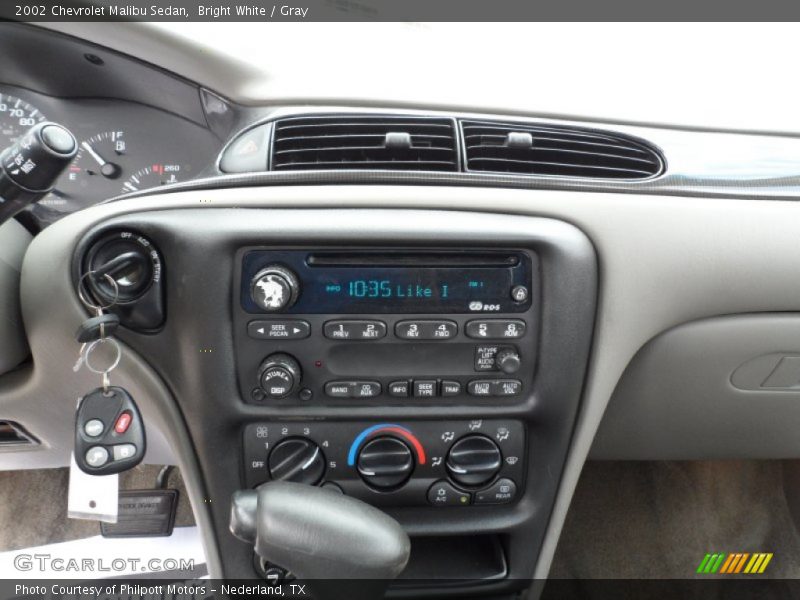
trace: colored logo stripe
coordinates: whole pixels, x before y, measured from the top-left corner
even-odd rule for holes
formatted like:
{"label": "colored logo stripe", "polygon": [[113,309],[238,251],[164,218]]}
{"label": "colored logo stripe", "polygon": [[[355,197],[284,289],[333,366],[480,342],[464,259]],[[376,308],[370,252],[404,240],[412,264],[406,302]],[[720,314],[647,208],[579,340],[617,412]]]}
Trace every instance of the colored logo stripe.
{"label": "colored logo stripe", "polygon": [[697,574],[762,574],[773,557],[773,553],[707,553],[696,570]]}

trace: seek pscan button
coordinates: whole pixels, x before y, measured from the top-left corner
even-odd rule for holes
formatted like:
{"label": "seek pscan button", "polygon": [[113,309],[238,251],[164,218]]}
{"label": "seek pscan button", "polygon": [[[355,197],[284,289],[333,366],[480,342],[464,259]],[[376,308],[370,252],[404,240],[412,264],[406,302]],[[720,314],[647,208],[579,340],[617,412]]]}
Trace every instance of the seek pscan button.
{"label": "seek pscan button", "polygon": [[309,323],[303,320],[295,319],[272,319],[270,320],[259,320],[249,321],[247,329],[249,337],[256,339],[279,340],[286,340],[303,339],[309,337],[311,332],[311,328]]}

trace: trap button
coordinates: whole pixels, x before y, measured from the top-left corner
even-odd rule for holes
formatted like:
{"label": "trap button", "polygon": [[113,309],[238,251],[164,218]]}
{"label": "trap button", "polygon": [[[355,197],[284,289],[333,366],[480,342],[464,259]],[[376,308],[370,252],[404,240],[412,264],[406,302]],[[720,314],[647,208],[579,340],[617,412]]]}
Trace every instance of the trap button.
{"label": "trap button", "polygon": [[516,498],[517,490],[516,484],[511,480],[506,478],[502,478],[486,489],[475,493],[475,504],[504,504],[513,502]]}
{"label": "trap button", "polygon": [[436,506],[466,506],[470,504],[471,500],[471,494],[467,492],[462,492],[458,490],[446,481],[442,480],[433,484],[429,490],[427,496],[429,504]]}

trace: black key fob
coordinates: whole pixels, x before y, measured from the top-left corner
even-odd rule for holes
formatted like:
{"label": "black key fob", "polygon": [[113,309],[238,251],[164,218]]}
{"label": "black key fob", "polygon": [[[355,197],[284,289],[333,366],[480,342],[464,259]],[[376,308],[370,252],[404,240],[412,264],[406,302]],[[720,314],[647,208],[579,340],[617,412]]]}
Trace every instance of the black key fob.
{"label": "black key fob", "polygon": [[142,461],[146,448],[145,428],[136,404],[127,391],[119,387],[110,387],[107,396],[102,387],[92,391],[81,400],[76,414],[75,453],[76,463],[83,472],[92,475],[105,475],[117,473],[133,468]]}

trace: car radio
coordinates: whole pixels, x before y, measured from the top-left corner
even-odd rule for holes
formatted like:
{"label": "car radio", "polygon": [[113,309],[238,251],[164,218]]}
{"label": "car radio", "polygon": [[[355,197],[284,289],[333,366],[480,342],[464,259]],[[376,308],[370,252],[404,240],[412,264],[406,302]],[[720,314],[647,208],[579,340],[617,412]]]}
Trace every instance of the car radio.
{"label": "car radio", "polygon": [[297,249],[242,248],[236,256],[238,266],[233,301],[238,376],[243,398],[253,403],[314,403],[327,404],[409,402],[517,401],[530,389],[535,366],[539,308],[538,257],[529,250],[373,249],[346,250],[337,248]]}

